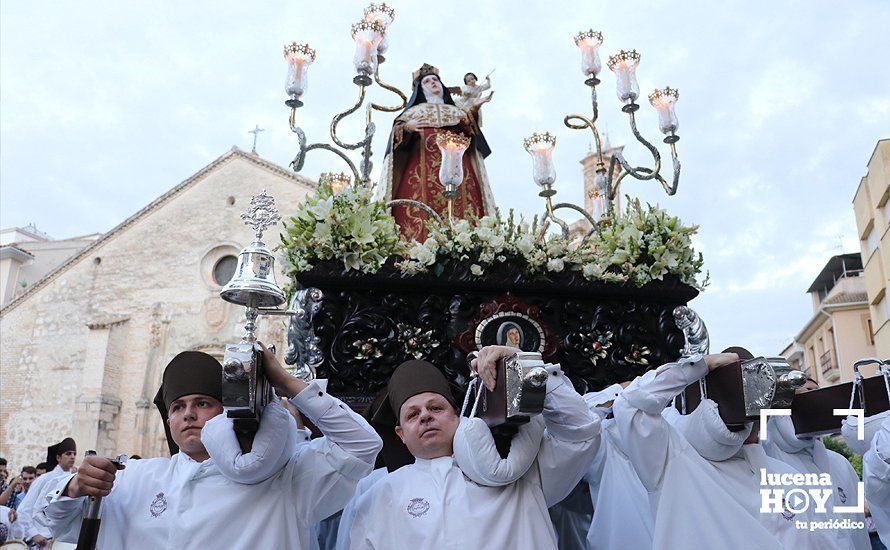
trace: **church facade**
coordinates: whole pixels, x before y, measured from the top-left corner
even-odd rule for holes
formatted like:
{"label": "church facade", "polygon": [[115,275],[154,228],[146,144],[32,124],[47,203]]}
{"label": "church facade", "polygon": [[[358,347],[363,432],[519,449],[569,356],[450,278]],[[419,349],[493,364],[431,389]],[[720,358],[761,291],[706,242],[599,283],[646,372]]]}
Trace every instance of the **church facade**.
{"label": "church facade", "polygon": [[[235,147],[90,244],[0,309],[0,453],[14,464],[39,463],[47,445],[71,434],[81,452],[91,448],[106,456],[122,453],[156,457],[167,452],[159,417],[152,404],[166,362],[183,350],[202,350],[221,359],[226,343],[237,341],[243,332],[244,309],[222,301],[217,294],[233,273],[239,251],[253,239],[253,233],[240,218],[252,196],[266,189],[274,198],[284,218],[314,189],[314,182]],[[264,342],[276,345],[281,356],[285,348],[285,326],[281,318],[261,318],[259,336]],[[277,230],[270,229],[265,240],[270,247],[277,245]]]}

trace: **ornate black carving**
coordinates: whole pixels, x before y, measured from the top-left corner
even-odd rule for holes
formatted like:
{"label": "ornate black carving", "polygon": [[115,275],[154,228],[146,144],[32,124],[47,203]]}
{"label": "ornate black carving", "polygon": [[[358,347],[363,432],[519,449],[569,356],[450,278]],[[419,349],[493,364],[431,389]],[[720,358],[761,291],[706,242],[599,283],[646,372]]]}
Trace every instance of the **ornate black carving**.
{"label": "ornate black carving", "polygon": [[318,265],[297,277],[299,287],[316,287],[324,293],[323,305],[312,321],[312,329],[326,358],[318,369],[318,377],[328,377],[330,392],[356,404],[367,402],[387,381],[393,369],[408,358],[424,358],[439,366],[451,381],[465,386],[468,374],[463,344],[467,332],[486,317],[492,303],[522,303],[522,312],[534,311],[534,316],[548,331],[547,360],[560,363],[579,391],[589,391],[632,378],[649,369],[679,357],[684,344],[683,332],[674,324],[673,309],[697,296],[697,290],[672,279],[639,287],[588,282],[576,273],[562,273],[528,280],[516,269],[510,267],[482,280],[470,274],[465,266],[455,263],[434,274],[406,277],[390,264],[374,275],[342,271],[342,264],[331,262]]}

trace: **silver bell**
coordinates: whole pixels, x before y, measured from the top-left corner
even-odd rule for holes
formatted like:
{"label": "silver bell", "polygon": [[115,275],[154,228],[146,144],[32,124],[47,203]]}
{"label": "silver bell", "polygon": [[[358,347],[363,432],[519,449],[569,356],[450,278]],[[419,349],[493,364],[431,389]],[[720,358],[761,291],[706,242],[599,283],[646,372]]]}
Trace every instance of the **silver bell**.
{"label": "silver bell", "polygon": [[274,256],[262,241],[262,233],[281,219],[274,205],[274,199],[264,189],[261,194],[254,196],[251,200],[250,208],[240,217],[255,230],[256,240],[241,251],[234,276],[225,286],[220,293],[221,298],[228,302],[251,308],[277,307],[285,302],[285,295],[275,281]]}
{"label": "silver bell", "polygon": [[221,298],[228,302],[248,307],[260,308],[267,307],[277,307],[285,302],[285,294],[275,281],[274,257],[267,247],[259,240],[241,250],[234,276],[226,285],[220,293]]}

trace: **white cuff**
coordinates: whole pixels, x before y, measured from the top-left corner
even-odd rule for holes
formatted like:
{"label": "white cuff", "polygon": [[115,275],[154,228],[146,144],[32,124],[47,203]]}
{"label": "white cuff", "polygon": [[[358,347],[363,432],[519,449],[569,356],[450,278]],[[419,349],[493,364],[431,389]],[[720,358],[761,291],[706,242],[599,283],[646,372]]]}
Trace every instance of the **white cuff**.
{"label": "white cuff", "polygon": [[689,385],[707,375],[709,369],[699,353],[691,357],[681,359],[676,363],[669,363],[648,372],[634,380],[622,393],[629,404],[633,407],[653,415],[659,415],[672,399]]}
{"label": "white cuff", "polygon": [[328,410],[336,405],[334,398],[320,388],[317,382],[313,380],[309,385],[296,395],[289,400],[297,409],[314,423],[325,414]]}

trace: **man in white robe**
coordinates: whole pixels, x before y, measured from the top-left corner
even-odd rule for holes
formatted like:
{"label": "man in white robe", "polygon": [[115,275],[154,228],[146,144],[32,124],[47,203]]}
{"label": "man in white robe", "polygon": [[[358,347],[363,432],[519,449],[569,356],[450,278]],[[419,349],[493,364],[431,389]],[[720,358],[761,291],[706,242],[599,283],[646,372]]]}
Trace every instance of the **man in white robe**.
{"label": "man in white robe", "polygon": [[848,417],[844,422],[842,431],[848,446],[855,452],[863,456],[863,481],[865,485],[865,497],[870,509],[871,516],[881,540],[885,545],[890,546],[890,413],[885,412],[865,418],[864,439],[859,441],[857,434],[857,417]]}
{"label": "man in white robe", "polygon": [[348,550],[350,547],[350,532],[356,513],[356,506],[362,496],[389,473],[386,467],[382,467],[374,470],[367,476],[358,482],[354,496],[352,498],[343,510],[338,528],[336,543],[336,550]]}
{"label": "man in white robe", "polygon": [[[762,442],[767,455],[786,463],[802,473],[829,474],[832,482],[832,496],[827,505],[827,512],[816,514],[819,521],[841,521],[847,519],[865,524],[865,513],[853,513],[835,514],[833,510],[834,506],[853,506],[857,505],[859,476],[848,460],[843,456],[826,448],[821,439],[812,437],[800,438],[796,436],[793,423],[790,416],[773,416],[768,419],[768,437]],[[867,529],[834,529],[826,533],[834,537],[833,546],[839,550],[869,550],[871,546]],[[818,388],[818,384],[810,378],[804,387],[797,391],[800,393]]]}
{"label": "man in white robe", "polygon": [[762,447],[751,434],[752,426],[738,432],[731,432],[720,418],[716,403],[706,398],[692,413],[676,419],[673,427],[663,415],[664,408],[690,384],[705,376],[710,370],[733,363],[740,358],[734,352],[704,356],[698,355],[659,367],[638,378],[619,394],[614,404],[614,413],[620,438],[642,484],[650,494],[656,507],[652,548],[676,550],[738,548],[813,550],[830,547],[830,541],[820,533],[796,528],[796,520],[809,521],[813,515],[771,512],[761,513],[760,478],[762,469],[772,473],[797,473],[791,467],[766,455]]}
{"label": "man in white robe", "polygon": [[43,547],[47,545],[52,537],[50,530],[38,513],[45,502],[46,495],[50,492],[58,479],[75,471],[75,464],[77,453],[75,441],[69,437],[58,443],[47,448],[47,473],[35,479],[18,509],[18,528],[23,539],[38,547]]}
{"label": "man in white robe", "polygon": [[585,476],[589,485],[594,512],[586,539],[588,549],[602,549],[631,548],[643,550],[651,548],[654,525],[654,511],[650,495],[639,479],[627,454],[625,446],[621,440],[618,425],[612,416],[614,401],[628,383],[612,385],[601,391],[585,394],[584,398],[592,412],[602,417],[602,434],[600,447]]}
{"label": "man in white robe", "polygon": [[[449,548],[515,548],[556,549],[556,538],[547,508],[563,499],[578,483],[596,451],[599,438],[599,419],[593,416],[558,366],[550,366],[543,415],[544,432],[536,458],[526,472],[515,481],[495,486],[485,486],[470,480],[453,457],[454,435],[461,421],[456,410],[456,401],[444,377],[436,367],[423,361],[409,361],[395,370],[389,384],[389,410],[396,432],[415,458],[415,463],[403,467],[377,481],[357,502],[350,534],[350,546],[353,550],[376,548],[419,550]],[[497,360],[515,353],[515,349],[499,346],[482,348],[476,363],[481,377],[489,389],[494,389]]]}
{"label": "man in white robe", "polygon": [[[135,549],[224,547],[233,549],[316,548],[313,525],[345,506],[358,481],[370,472],[381,441],[366,421],[313,382],[309,384],[289,375],[266,349],[263,363],[270,383],[326,435],[311,442],[296,444],[282,467],[263,480],[248,485],[226,477],[203,444],[204,439],[215,442],[227,438],[227,446],[237,445],[230,421],[221,414],[221,367],[213,357],[197,352],[185,352],[177,356],[166,369],[158,401],[162,416],[167,415],[168,438],[180,450],[171,457],[131,461],[120,471],[106,458],[87,457],[76,475],[58,480],[50,502],[42,511],[55,534],[66,534],[66,540],[77,540],[84,496],[104,496],[98,547]],[[263,466],[264,476],[269,474],[268,464],[279,464],[277,454],[297,432],[294,418],[275,400],[266,407],[252,446],[263,450],[254,459]],[[257,472],[248,464],[251,475]]]}

